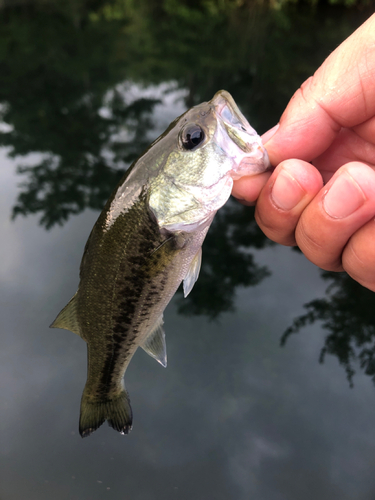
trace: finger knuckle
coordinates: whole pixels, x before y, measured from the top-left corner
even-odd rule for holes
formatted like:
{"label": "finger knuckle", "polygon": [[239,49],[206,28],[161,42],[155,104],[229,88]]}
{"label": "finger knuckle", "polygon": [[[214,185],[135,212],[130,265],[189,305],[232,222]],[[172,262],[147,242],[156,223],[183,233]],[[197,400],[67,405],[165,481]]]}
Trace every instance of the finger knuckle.
{"label": "finger knuckle", "polygon": [[285,246],[292,246],[296,245],[296,242],[294,234],[294,228],[286,228],[284,224],[277,224],[275,218],[265,217],[262,214],[260,210],[256,210],[255,215],[256,222],[264,233],[269,239]]}
{"label": "finger knuckle", "polygon": [[322,234],[316,231],[308,224],[306,224],[303,216],[300,220],[296,230],[296,242],[300,249],[309,260],[324,270],[337,272],[343,270],[341,259],[341,250],[334,245],[332,246]]}

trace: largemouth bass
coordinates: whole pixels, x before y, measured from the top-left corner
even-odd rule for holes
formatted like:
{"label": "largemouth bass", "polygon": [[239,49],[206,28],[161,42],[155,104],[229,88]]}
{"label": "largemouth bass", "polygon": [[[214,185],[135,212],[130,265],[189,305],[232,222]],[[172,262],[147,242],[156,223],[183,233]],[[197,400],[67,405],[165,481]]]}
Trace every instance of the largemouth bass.
{"label": "largemouth bass", "polygon": [[167,363],[165,336],[163,328],[163,312],[182,281],[185,298],[192,289],[200,271],[202,243],[216,212],[229,199],[234,179],[263,172],[269,168],[269,160],[260,138],[244,117],[228,92],[220,90],[212,100],[193,107],[175,120],[168,128],[129,169],[109,199],[94,226],[86,244],[80,268],[80,283],[76,293],[50,327],[72,330],[88,343],[88,368],[87,381],[82,395],[79,430],[82,437],[88,436],[107,420],[111,427],[123,434],[128,433],[132,426],[132,411],[123,378],[129,362],[139,346],[165,367]]}

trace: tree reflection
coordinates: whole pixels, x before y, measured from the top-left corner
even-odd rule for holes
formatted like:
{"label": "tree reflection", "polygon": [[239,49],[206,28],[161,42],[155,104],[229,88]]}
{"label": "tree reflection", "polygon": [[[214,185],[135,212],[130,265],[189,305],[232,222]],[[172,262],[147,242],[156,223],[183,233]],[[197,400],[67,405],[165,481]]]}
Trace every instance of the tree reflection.
{"label": "tree reflection", "polygon": [[[353,10],[349,21],[342,8],[331,7],[325,2],[300,2],[290,6],[288,1],[228,0],[68,0],[29,0],[25,2],[3,1],[0,11],[0,118],[7,127],[0,128],[0,145],[8,147],[11,155],[18,158],[37,152],[41,160],[36,164],[19,165],[18,172],[24,180],[12,216],[38,214],[42,225],[49,228],[88,208],[100,210],[126,168],[150,143],[154,135],[154,111],[158,98],[131,98],[126,90],[132,84],[147,86],[174,81],[176,88],[186,90],[186,105],[190,106],[211,98],[221,87],[231,92],[253,126],[261,132],[274,125],[293,92],[316,68],[331,50],[369,15],[366,11]],[[254,286],[267,275],[267,270],[255,263],[249,248],[261,248],[269,243],[256,226],[249,208],[232,203],[219,212],[205,242],[202,270],[193,294],[179,304],[180,311],[186,314],[206,314],[214,318],[222,311],[231,309],[236,286]],[[364,355],[366,367],[370,366],[370,358]]]}
{"label": "tree reflection", "polygon": [[366,374],[370,376],[375,384],[375,322],[374,293],[363,287],[344,273],[337,273],[322,271],[322,278],[331,282],[327,290],[325,298],[313,300],[304,306],[307,312],[294,320],[293,325],[286,330],[281,339],[281,344],[284,345],[291,334],[297,333],[305,326],[321,320],[324,329],[328,331],[324,346],[321,351],[319,362],[323,362],[326,354],[335,355],[345,369],[349,383],[352,385],[355,372],[354,366],[357,360]]}
{"label": "tree reflection", "polygon": [[[0,133],[0,144],[9,147],[13,156],[24,156],[37,151],[42,158],[38,164],[19,166],[18,171],[25,179],[12,215],[41,214],[40,223],[47,228],[63,223],[73,214],[77,214],[86,208],[101,209],[126,168],[149,144],[154,126],[152,116],[158,98],[129,99],[129,84],[124,83],[129,76],[159,84],[161,77],[180,81],[180,87],[190,85],[187,100],[190,104],[203,100],[191,72],[194,54],[201,54],[201,66],[213,57],[197,49],[200,42],[196,37],[194,23],[185,15],[189,13],[202,24],[218,30],[225,22],[224,10],[215,11],[205,22],[205,9],[173,10],[171,1],[159,12],[158,4],[144,3],[149,15],[140,17],[130,10],[133,25],[129,25],[127,17],[107,6],[96,11],[85,9],[84,1],[74,13],[53,3],[23,8],[7,10],[3,23],[5,29],[1,43],[5,56],[0,63],[0,99],[3,103],[1,119],[11,127]],[[267,275],[267,270],[257,265],[248,250],[251,246],[259,248],[270,243],[256,226],[251,210],[233,202],[218,214],[205,244],[201,275],[194,294],[180,303],[179,310],[185,314],[205,314],[215,318],[220,312],[233,308],[235,288],[239,285],[248,286],[256,284]],[[170,46],[170,36],[178,33],[179,22],[186,26],[179,38]],[[191,48],[191,62],[179,56]],[[211,39],[208,52],[213,51],[216,41]],[[212,80],[210,94],[218,89]],[[178,24],[171,25],[168,21],[171,15]],[[160,23],[153,22],[156,15],[160,16]],[[151,37],[153,43],[146,43],[145,37]],[[147,65],[138,65],[141,57]],[[143,29],[148,22],[151,29]],[[136,32],[130,37],[131,29]],[[27,15],[27,23],[22,22]]]}
{"label": "tree reflection", "polygon": [[[57,223],[61,224],[66,221],[71,214],[76,214],[88,207],[98,210],[102,208],[130,161],[144,150],[150,141],[144,131],[152,130],[151,112],[158,100],[141,98],[127,105],[122,95],[117,91],[113,91],[111,97],[106,100],[106,116],[101,116],[102,102],[93,100],[89,94],[83,102],[73,103],[53,113],[39,126],[41,135],[45,134],[44,140],[48,141],[51,135],[59,135],[51,152],[46,153],[38,165],[18,167],[18,172],[28,175],[13,211],[13,216],[35,213],[43,213],[40,222],[48,229]],[[19,149],[14,146],[13,136],[21,135],[20,142],[26,143],[29,137],[18,130],[3,135],[2,144],[13,144],[15,154]]]}
{"label": "tree reflection", "polygon": [[[149,142],[155,98],[128,102],[116,89],[121,82],[130,81],[148,85],[171,81],[187,91],[187,107],[208,99],[220,88],[225,88],[233,94],[254,127],[262,131],[274,124],[293,91],[317,66],[328,52],[361,22],[355,14],[351,25],[346,21],[339,22],[342,11],[324,6],[306,12],[306,8],[267,9],[266,5],[253,0],[218,2],[214,1],[140,0],[136,2],[119,0],[72,0],[68,2],[52,0],[11,3],[0,11],[0,88],[1,118],[10,128],[0,133],[0,145],[9,146],[12,156],[23,156],[36,152],[42,153],[44,159],[35,166],[21,166],[18,171],[25,179],[13,215],[41,214],[41,224],[48,228],[89,207],[100,209],[126,167],[139,155]],[[107,107],[107,115],[102,115],[103,106]]]}

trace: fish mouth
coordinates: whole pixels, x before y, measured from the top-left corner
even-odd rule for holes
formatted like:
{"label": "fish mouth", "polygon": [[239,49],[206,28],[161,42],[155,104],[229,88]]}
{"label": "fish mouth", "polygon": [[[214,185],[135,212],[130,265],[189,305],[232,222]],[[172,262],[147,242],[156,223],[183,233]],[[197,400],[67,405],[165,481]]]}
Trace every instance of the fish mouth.
{"label": "fish mouth", "polygon": [[214,107],[215,113],[218,119],[218,129],[221,129],[221,134],[219,131],[220,146],[228,155],[235,159],[236,167],[231,175],[235,179],[247,175],[252,175],[269,170],[271,167],[267,152],[263,145],[260,137],[250,125],[239,109],[231,95],[225,90],[218,91],[210,102]]}

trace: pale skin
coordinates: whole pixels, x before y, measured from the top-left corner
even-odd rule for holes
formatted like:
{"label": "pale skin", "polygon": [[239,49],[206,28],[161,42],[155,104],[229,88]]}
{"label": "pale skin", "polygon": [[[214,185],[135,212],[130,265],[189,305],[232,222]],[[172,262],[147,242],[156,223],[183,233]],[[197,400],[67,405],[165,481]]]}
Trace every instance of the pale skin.
{"label": "pale skin", "polygon": [[275,169],[272,173],[265,173],[252,178],[244,177],[234,183],[232,194],[246,204],[256,204],[256,220],[263,232],[271,239],[283,245],[298,245],[307,258],[321,268],[332,271],[345,271],[364,286],[375,292],[375,13],[330,55],[312,77],[308,79],[294,95],[285,110],[278,125],[266,133],[262,138]]}

